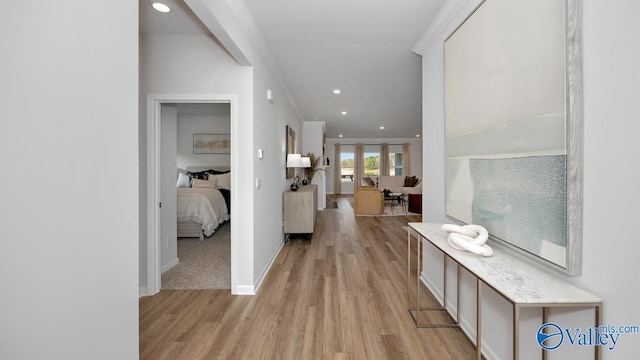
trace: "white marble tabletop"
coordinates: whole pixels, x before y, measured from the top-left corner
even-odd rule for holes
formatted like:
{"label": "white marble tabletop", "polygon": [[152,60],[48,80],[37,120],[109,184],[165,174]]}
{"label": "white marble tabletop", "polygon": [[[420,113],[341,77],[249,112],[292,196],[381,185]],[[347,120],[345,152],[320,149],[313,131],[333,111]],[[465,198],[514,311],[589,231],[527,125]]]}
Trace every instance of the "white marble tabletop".
{"label": "white marble tabletop", "polygon": [[419,233],[431,243],[515,304],[558,304],[601,303],[602,299],[568,282],[563,275],[544,271],[513,256],[503,249],[495,247],[493,256],[485,257],[467,252],[453,249],[447,242],[448,233],[441,229],[441,223],[421,223],[413,222],[408,224],[410,228]]}

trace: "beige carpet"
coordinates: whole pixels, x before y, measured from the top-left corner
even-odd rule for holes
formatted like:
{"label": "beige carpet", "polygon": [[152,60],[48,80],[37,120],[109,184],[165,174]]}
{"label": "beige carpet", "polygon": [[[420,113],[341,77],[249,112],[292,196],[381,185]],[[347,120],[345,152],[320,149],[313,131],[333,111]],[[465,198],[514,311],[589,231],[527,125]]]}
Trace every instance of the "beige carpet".
{"label": "beige carpet", "polygon": [[178,238],[178,252],[179,264],[161,275],[161,290],[219,289],[230,289],[231,285],[230,272],[230,223],[228,220],[218,228],[212,236],[201,241],[197,238]]}

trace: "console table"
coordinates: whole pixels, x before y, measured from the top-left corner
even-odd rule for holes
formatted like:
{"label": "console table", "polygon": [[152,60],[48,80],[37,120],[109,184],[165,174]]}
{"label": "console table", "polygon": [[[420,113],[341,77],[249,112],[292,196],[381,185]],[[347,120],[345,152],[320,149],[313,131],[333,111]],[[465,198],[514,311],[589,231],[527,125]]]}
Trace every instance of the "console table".
{"label": "console table", "polygon": [[[420,311],[446,310],[446,268],[444,272],[444,297],[441,308],[420,308],[420,296],[421,246],[423,238],[442,252],[446,256],[457,263],[457,288],[458,300],[456,306],[456,312],[459,317],[460,267],[464,268],[476,278],[476,356],[478,360],[482,359],[481,342],[481,295],[484,287],[489,286],[513,305],[513,360],[519,359],[519,331],[520,309],[524,307],[536,307],[542,309],[542,324],[547,323],[549,307],[571,307],[594,308],[596,328],[602,323],[602,299],[588,292],[583,290],[553,274],[545,272],[534,266],[516,258],[500,248],[494,248],[494,256],[486,257],[453,249],[447,242],[448,233],[442,230],[440,223],[421,223],[413,222],[408,224],[408,240],[407,297],[409,303],[410,285],[411,236],[413,231],[418,234],[416,248],[417,256],[416,303],[414,308],[408,304],[408,309],[417,327],[443,327],[460,326],[458,317],[453,324],[420,324],[414,314]],[[594,359],[600,359],[600,346],[594,346]],[[546,359],[547,352],[542,349],[542,359]]]}
{"label": "console table", "polygon": [[317,216],[317,185],[302,186],[296,191],[285,191],[283,203],[284,209],[284,226],[285,242],[288,242],[290,234],[310,234],[314,232],[315,223]]}

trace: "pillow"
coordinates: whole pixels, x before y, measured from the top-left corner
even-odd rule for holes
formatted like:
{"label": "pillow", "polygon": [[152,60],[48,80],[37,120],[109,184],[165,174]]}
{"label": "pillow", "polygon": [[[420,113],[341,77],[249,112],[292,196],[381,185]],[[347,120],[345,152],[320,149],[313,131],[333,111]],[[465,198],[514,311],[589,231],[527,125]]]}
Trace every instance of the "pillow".
{"label": "pillow", "polygon": [[371,177],[364,177],[363,179],[367,185],[371,186],[375,186],[375,184],[373,180],[372,181]]}
{"label": "pillow", "polygon": [[208,171],[202,171],[198,172],[189,172],[188,174],[191,179],[198,179],[207,180],[208,176]]}
{"label": "pillow", "polygon": [[217,183],[217,188],[222,189],[231,190],[231,182],[230,173],[224,173],[226,174],[212,175],[214,174],[209,175],[209,179],[216,179]]}
{"label": "pillow", "polygon": [[188,172],[188,175],[193,179],[202,179],[207,180],[209,175],[212,174],[216,175],[221,174],[229,173],[231,171],[229,170],[225,170],[223,171],[211,169],[206,170],[197,172]]}
{"label": "pillow", "polygon": [[189,188],[190,186],[190,177],[183,173],[179,173],[178,175],[177,184],[177,188]]}
{"label": "pillow", "polygon": [[206,180],[198,179],[193,179],[193,188],[216,188],[217,186],[217,179],[212,179],[210,178]]}
{"label": "pillow", "polygon": [[406,176],[405,179],[403,187],[414,187],[418,182],[420,180],[415,177],[417,176],[411,176],[413,177]]}

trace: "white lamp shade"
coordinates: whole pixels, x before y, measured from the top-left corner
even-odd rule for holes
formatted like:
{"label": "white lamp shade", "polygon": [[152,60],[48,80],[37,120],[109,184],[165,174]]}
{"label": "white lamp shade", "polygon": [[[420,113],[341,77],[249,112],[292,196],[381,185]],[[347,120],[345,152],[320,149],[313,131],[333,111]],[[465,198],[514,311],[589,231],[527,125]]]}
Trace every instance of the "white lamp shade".
{"label": "white lamp shade", "polygon": [[287,162],[286,166],[287,168],[291,168],[302,167],[302,159],[301,154],[288,154],[287,157]]}
{"label": "white lamp shade", "polygon": [[301,160],[302,166],[300,167],[306,168],[310,168],[311,166],[310,157],[302,157]]}

